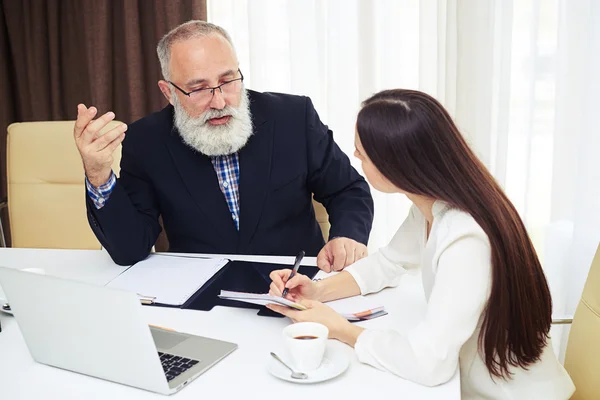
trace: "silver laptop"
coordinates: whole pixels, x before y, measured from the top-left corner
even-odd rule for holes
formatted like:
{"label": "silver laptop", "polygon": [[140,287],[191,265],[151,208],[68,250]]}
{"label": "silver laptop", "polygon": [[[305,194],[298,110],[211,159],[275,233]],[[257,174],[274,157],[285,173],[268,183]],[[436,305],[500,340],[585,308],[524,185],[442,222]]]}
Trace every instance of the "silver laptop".
{"label": "silver laptop", "polygon": [[40,363],[163,394],[175,393],[237,348],[236,344],[147,326],[141,314],[141,304],[136,294],[120,290],[0,267],[0,281],[26,343],[34,360]]}

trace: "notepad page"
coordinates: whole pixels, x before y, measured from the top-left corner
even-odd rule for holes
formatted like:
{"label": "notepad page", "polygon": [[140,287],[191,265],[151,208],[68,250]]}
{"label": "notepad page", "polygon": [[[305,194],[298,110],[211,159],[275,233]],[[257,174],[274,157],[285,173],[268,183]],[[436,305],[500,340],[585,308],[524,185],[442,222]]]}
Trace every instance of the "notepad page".
{"label": "notepad page", "polygon": [[177,306],[184,304],[187,300],[213,276],[229,262],[225,259],[206,259],[160,255],[152,254],[145,260],[135,264],[105,286],[127,290],[136,293],[142,297],[156,297],[153,302]]}
{"label": "notepad page", "polygon": [[236,300],[254,304],[261,305],[274,304],[283,305],[300,310],[306,310],[306,307],[279,296],[272,296],[268,294],[261,294],[229,291],[221,290],[219,297],[225,299]]}

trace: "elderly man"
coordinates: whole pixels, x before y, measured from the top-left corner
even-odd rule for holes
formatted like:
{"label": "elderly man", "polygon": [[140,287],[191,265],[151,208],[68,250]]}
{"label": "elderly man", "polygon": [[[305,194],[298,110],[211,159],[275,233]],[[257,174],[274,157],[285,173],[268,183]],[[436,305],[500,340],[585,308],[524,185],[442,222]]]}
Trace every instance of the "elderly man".
{"label": "elderly man", "polygon": [[[331,131],[321,122],[310,100],[305,97],[245,90],[243,77],[230,36],[222,28],[202,21],[190,21],[175,28],[160,40],[157,49],[164,79],[158,82],[158,86],[171,105],[130,125],[121,125],[101,136],[97,133],[116,116],[111,111],[94,120],[98,109],[80,104],[74,134],[77,147],[82,157],[86,175],[88,220],[97,237],[116,263],[124,265],[132,264],[147,257],[161,230],[160,215],[170,244],[169,251],[187,252],[277,255],[294,255],[304,249],[307,255],[318,256],[318,266],[325,271],[341,269],[366,255],[366,246],[373,219],[373,203],[368,186],[333,140]],[[331,225],[330,240],[325,244],[316,219],[311,199],[313,195],[328,211]],[[111,168],[112,152],[123,142],[120,178],[116,178]]]}

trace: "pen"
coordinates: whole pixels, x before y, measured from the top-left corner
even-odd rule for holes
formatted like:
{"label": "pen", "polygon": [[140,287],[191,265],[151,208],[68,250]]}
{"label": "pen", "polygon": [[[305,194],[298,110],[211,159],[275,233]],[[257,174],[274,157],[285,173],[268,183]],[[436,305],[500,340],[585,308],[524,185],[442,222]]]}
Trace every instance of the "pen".
{"label": "pen", "polygon": [[[301,250],[296,257],[295,261],[294,266],[290,275],[288,278],[288,281],[294,277],[294,276],[297,272],[300,266],[301,261],[306,253],[302,250]],[[288,288],[284,288],[284,290],[282,294],[282,298],[286,296],[289,290]]]}

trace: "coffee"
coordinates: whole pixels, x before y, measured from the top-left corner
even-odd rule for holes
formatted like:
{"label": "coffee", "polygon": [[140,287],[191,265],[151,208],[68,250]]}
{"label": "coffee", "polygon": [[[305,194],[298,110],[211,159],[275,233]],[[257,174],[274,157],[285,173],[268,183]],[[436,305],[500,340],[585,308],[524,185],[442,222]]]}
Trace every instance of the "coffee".
{"label": "coffee", "polygon": [[319,338],[317,336],[307,335],[300,335],[302,336],[298,336],[294,337],[294,339],[305,340],[310,340]]}

